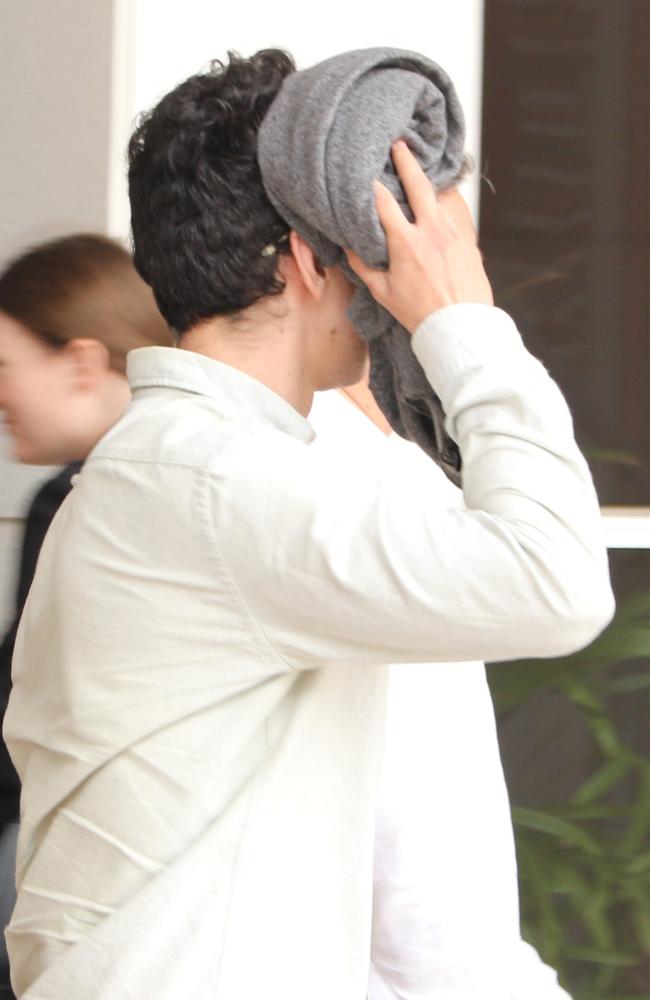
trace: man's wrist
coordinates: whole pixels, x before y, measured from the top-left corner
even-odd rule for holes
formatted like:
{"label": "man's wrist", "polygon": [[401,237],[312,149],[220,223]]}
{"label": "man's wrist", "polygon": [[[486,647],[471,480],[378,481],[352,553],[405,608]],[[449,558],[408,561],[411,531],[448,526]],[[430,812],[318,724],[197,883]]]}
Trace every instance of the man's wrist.
{"label": "man's wrist", "polygon": [[417,327],[411,341],[414,352],[422,365],[434,389],[442,396],[446,387],[458,377],[477,364],[492,363],[499,358],[508,359],[509,364],[522,352],[527,356],[521,337],[512,318],[498,307],[474,303],[460,303],[446,306],[431,313]]}

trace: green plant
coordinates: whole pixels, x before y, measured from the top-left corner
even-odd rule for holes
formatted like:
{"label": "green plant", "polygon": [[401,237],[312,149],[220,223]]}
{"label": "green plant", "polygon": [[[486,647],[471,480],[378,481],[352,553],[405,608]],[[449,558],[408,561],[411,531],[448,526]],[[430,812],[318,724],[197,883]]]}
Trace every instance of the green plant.
{"label": "green plant", "polygon": [[567,659],[492,665],[488,674],[498,716],[507,715],[542,689],[562,694],[579,710],[596,747],[598,764],[568,801],[536,809],[512,806],[519,864],[523,934],[558,971],[562,983],[576,1000],[650,1000],[650,760],[627,744],[609,709],[617,696],[640,697],[650,695],[650,592],[644,592],[623,604],[609,628],[589,648]]}

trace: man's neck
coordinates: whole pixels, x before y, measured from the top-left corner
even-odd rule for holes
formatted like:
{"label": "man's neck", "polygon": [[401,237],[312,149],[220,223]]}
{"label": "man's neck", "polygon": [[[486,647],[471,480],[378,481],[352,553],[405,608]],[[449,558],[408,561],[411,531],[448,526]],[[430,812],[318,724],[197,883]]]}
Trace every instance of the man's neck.
{"label": "man's neck", "polygon": [[291,327],[279,320],[253,328],[249,325],[223,317],[217,317],[194,327],[182,336],[179,348],[201,354],[240,370],[265,385],[288,402],[302,415],[306,417],[311,409],[314,390],[307,376],[300,348],[300,339]]}

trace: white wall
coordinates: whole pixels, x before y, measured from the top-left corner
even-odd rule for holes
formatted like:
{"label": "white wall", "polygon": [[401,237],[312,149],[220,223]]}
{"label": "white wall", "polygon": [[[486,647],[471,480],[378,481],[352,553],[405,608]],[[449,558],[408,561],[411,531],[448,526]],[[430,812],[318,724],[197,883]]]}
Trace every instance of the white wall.
{"label": "white wall", "polygon": [[[0,132],[3,141],[0,162],[0,267],[23,248],[37,241],[77,230],[106,231],[109,166],[113,0],[4,0],[0,5]],[[0,429],[0,631],[11,613],[15,568],[24,510],[35,487],[52,470],[21,467],[7,460],[8,442]]]}
{"label": "white wall", "polygon": [[0,162],[0,264],[29,242],[81,228],[105,230],[110,121],[112,0],[8,0],[0,4],[0,125],[4,150]]}

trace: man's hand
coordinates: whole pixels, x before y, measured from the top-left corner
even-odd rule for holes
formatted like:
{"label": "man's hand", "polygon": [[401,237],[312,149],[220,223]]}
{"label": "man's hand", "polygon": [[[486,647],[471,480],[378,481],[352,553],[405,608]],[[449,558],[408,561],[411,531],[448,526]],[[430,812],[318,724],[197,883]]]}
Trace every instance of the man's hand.
{"label": "man's hand", "polygon": [[468,208],[456,188],[437,196],[431,183],[404,141],[400,140],[392,146],[393,161],[414,216],[414,223],[409,222],[395,199],[385,186],[375,180],[375,195],[378,216],[386,234],[389,259],[388,270],[371,270],[353,251],[347,251],[348,260],[352,268],[366,285],[375,299],[382,305],[412,334],[421,321],[434,311],[455,303],[474,303],[493,304],[492,290],[485,272]]}

